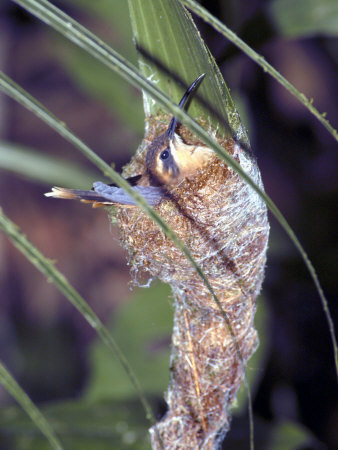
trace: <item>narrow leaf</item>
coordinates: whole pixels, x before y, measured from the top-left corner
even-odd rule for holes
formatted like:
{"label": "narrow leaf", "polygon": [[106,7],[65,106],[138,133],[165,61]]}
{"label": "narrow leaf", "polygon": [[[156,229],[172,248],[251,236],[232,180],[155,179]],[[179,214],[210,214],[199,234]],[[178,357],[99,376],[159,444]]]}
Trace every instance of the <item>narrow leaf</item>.
{"label": "narrow leaf", "polygon": [[[139,52],[139,62],[141,71],[145,77],[153,82],[159,89],[167,94],[177,104],[185,90],[198,76],[205,72],[206,76],[196,96],[199,102],[193,100],[189,110],[190,114],[198,119],[205,120],[217,130],[224,126],[229,126],[222,129],[224,135],[232,135],[245,146],[249,145],[246,132],[242,125],[229,91],[214,59],[205,45],[189,13],[177,0],[173,0],[169,2],[161,0],[129,0],[129,4],[136,45]],[[159,111],[164,112],[161,105],[153,101],[146,92],[144,98],[144,104],[146,116],[159,114]]]}

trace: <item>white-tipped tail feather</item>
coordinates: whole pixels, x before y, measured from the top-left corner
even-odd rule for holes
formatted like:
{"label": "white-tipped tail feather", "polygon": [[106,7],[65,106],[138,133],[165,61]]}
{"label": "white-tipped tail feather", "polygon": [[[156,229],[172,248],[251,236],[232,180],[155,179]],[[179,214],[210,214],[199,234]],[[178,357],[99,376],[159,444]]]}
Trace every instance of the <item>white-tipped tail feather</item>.
{"label": "white-tipped tail feather", "polygon": [[[74,199],[86,202],[92,202],[107,205],[136,206],[135,200],[131,197],[121,188],[107,185],[101,182],[95,182],[93,186],[93,190],[79,190],[57,187],[53,187],[52,191],[44,194],[46,197],[50,197],[64,199]],[[137,186],[132,188],[138,193],[144,196],[150,205],[155,206],[165,197],[165,191],[162,187],[144,186]]]}

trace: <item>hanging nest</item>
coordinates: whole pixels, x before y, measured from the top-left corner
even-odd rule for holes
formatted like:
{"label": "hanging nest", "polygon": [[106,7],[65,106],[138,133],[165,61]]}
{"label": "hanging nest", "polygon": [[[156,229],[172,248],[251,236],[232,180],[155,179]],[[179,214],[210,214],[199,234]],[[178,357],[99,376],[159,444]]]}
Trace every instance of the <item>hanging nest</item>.
{"label": "hanging nest", "polygon": [[[231,331],[207,287],[183,254],[149,217],[138,208],[118,208],[116,217],[122,244],[128,251],[131,270],[136,280],[139,274],[149,273],[149,278],[157,278],[170,285],[173,293],[174,321],[170,366],[171,380],[166,397],[168,411],[161,421],[151,429],[152,448],[185,449],[214,449],[221,442],[229,426],[230,418],[229,411],[243,378],[243,367],[258,345],[257,333],[253,324],[256,297],[260,290],[263,278],[269,229],[266,206],[254,190],[214,154],[210,154],[209,163],[169,190],[168,196],[154,208],[188,248],[210,282],[231,324]],[[167,121],[150,120],[146,139],[123,172],[126,177],[145,172],[145,155],[147,145],[165,129]],[[236,159],[246,173],[262,188],[260,173],[253,155],[242,149],[231,139],[218,141],[225,150]],[[186,144],[203,145],[182,125],[177,132]]]}

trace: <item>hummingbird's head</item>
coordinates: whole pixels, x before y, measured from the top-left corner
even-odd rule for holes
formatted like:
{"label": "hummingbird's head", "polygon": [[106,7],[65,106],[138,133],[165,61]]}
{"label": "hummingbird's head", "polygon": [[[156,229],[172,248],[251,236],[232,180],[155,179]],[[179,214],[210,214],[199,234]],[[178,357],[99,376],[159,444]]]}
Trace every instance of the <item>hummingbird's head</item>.
{"label": "hummingbird's head", "polygon": [[[167,130],[162,134],[153,140],[148,147],[146,155],[146,168],[152,184],[165,185],[175,185],[185,177],[194,173],[198,168],[202,167],[205,162],[213,154],[211,150],[206,147],[187,145],[182,140],[175,132],[177,125],[177,118],[173,117]],[[191,99],[193,94],[197,89],[206,74],[203,74],[196,79],[186,91],[179,104],[179,108],[184,108]]]}
{"label": "hummingbird's head", "polygon": [[165,133],[152,141],[147,150],[146,159],[146,165],[151,184],[156,185],[171,186],[176,185],[186,177],[193,176],[196,172],[207,164],[215,155],[213,151],[207,147],[190,145],[185,144],[179,135],[175,134],[171,140]]}
{"label": "hummingbird's head", "polygon": [[175,152],[173,144],[173,139],[170,139],[167,131],[152,141],[147,150],[146,159],[146,166],[148,174],[149,174],[151,183],[163,185],[172,184],[178,180],[180,174],[179,163],[175,157]]}

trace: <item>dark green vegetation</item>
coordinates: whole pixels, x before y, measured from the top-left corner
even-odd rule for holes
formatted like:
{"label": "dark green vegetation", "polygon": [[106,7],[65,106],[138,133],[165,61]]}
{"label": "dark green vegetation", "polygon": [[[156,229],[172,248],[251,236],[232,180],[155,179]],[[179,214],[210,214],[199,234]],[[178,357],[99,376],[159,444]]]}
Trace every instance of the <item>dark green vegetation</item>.
{"label": "dark green vegetation", "polygon": [[[243,105],[242,117],[246,119],[252,146],[257,154],[266,189],[288,218],[308,252],[319,274],[328,297],[332,299],[335,291],[334,197],[337,188],[334,176],[335,142],[307,111],[222,38],[200,23],[201,31],[217,60],[232,91]],[[334,446],[335,382],[332,353],[325,320],[315,291],[300,259],[278,227],[274,225],[264,294],[269,312],[268,329],[260,338],[270,344],[259,370],[261,378],[254,404],[256,415],[267,423],[256,423],[257,449],[261,437],[274,430],[273,425],[280,419],[302,424],[321,440]],[[94,61],[50,33],[46,27],[25,15],[9,3],[1,5],[7,39],[1,40],[5,56],[3,67],[8,74],[60,117],[107,161],[114,161],[118,169],[127,162],[139,142],[143,131],[142,101],[136,92],[99,66]],[[1,240],[3,249],[1,309],[1,357],[36,403],[82,395],[89,377],[94,380],[102,362],[111,369],[113,363],[110,356],[88,358],[87,350],[94,333],[66,302],[6,241]],[[41,197],[51,184],[62,182],[51,174],[47,186],[42,186],[6,172],[1,172],[1,204],[5,211],[50,258],[57,258],[59,267],[86,298],[102,319],[113,313],[112,333],[122,345],[116,326],[121,323],[115,307],[130,295],[127,286],[129,275],[124,265],[124,257],[109,229],[105,214],[71,203],[56,204]],[[278,19],[264,2],[253,2],[249,10],[239,2],[230,2],[227,8],[220,6],[222,2],[208,2],[207,6],[309,96],[321,111],[326,111],[333,124],[335,119],[334,38],[328,24],[318,27],[319,20],[290,32]],[[118,402],[103,408],[99,400],[117,398],[109,389],[121,385],[126,376],[109,375],[102,369],[101,395],[86,387],[95,406],[60,405],[60,413],[47,413],[67,448],[68,441],[62,436],[80,434],[93,447],[87,436],[94,430],[96,449],[101,439],[106,448],[113,448],[114,424],[122,422],[115,412],[123,412]],[[88,164],[63,140],[30,114],[2,97],[8,119],[2,123],[3,140],[19,143],[80,166]],[[127,342],[144,342],[149,360],[160,354],[162,373],[167,376],[165,355],[170,333],[170,312],[159,312],[156,319],[149,319],[150,311],[142,299],[135,299],[145,316],[130,311],[130,321],[121,329]],[[103,24],[95,15],[82,12],[70,2],[63,1],[60,5],[117,47],[123,46],[126,57],[132,52],[130,37],[123,34],[130,27],[127,13],[123,25],[120,14],[104,12]],[[23,414],[4,410],[1,431],[7,443],[20,434],[26,443],[36,427]],[[150,375],[137,369],[140,359],[149,368],[147,356],[135,349],[129,358],[146,390]],[[141,423],[144,437],[147,424],[140,406],[135,418],[124,416],[122,421],[136,433]],[[153,369],[149,392],[161,395],[167,380],[160,387],[154,384],[163,377]],[[166,318],[166,327],[154,337],[141,334]],[[156,306],[167,307],[166,294],[153,293]],[[115,390],[126,400],[135,393],[122,387]],[[228,439],[228,449],[236,438],[237,418]],[[242,432],[249,427],[240,427],[242,448],[247,448],[248,439]],[[136,409],[133,398],[124,402],[130,412]],[[311,18],[306,4],[302,18]],[[85,421],[81,422],[79,412],[83,406]],[[284,429],[279,429],[280,436],[290,436]],[[78,187],[77,181],[70,179],[69,186]],[[73,429],[62,432],[70,422]],[[31,448],[46,446],[31,443]],[[328,19],[336,17],[333,9]]]}

